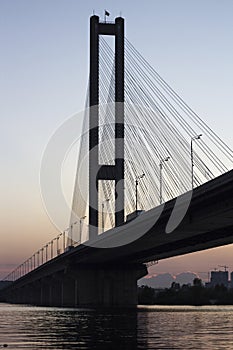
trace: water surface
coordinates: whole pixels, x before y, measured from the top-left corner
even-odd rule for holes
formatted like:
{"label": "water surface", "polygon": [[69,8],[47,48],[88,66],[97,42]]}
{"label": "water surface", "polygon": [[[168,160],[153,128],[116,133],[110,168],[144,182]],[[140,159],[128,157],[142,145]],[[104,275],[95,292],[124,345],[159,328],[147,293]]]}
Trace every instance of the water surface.
{"label": "water surface", "polygon": [[38,307],[19,305],[0,304],[0,348],[4,343],[8,344],[8,349],[83,349],[156,349],[179,350],[189,349],[220,350],[233,350],[233,306],[205,306],[201,307],[181,306],[161,306],[145,307],[141,306],[135,311],[129,311],[123,310],[116,312],[109,310],[101,311],[82,309],[73,309]]}

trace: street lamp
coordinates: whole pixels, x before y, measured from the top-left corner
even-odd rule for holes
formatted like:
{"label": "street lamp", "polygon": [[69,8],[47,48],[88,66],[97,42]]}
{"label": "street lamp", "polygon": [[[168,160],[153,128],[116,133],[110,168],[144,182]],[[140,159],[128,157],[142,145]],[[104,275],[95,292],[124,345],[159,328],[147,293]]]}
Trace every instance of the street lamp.
{"label": "street lamp", "polygon": [[54,239],[50,241],[51,249],[50,254],[52,260],[53,258],[53,243]]}
{"label": "street lamp", "polygon": [[66,249],[65,244],[65,234],[66,230],[64,230],[63,233],[63,252],[65,252],[65,247]]}
{"label": "street lamp", "polygon": [[33,264],[34,270],[36,268],[36,264],[35,259],[36,259],[36,255],[34,253],[33,258]]}
{"label": "street lamp", "polygon": [[138,180],[143,178],[145,175],[145,173],[142,173],[142,174],[136,177],[135,182],[135,206],[136,214],[137,216],[138,204],[138,182],[139,184]]}
{"label": "street lamp", "polygon": [[59,245],[59,240],[62,234],[61,232],[55,239],[57,240],[57,248],[56,246],[57,250],[57,256],[61,253]]}
{"label": "street lamp", "polygon": [[40,264],[40,260],[39,257],[40,251],[38,251],[36,252],[37,256],[37,268]]}
{"label": "street lamp", "polygon": [[73,238],[73,226],[78,223],[76,222],[78,221],[74,222],[73,222],[70,227],[70,232],[71,244],[72,246]]}
{"label": "street lamp", "polygon": [[65,229],[62,234],[63,236],[63,252],[65,252],[66,246],[66,232],[69,232],[70,228],[71,227],[69,227]]}
{"label": "street lamp", "polygon": [[192,191],[194,187],[194,164],[193,149],[193,143],[195,140],[199,140],[202,136],[202,134],[198,134],[200,135],[197,135],[191,138],[191,177]]}
{"label": "street lamp", "polygon": [[79,221],[80,227],[79,226],[80,232],[80,242],[81,244],[81,240],[82,228],[82,222],[86,217],[86,215],[82,216],[84,217],[81,217]]}
{"label": "street lamp", "polygon": [[164,162],[167,162],[170,158],[170,156],[167,157],[160,160],[160,166],[159,164],[160,168],[160,204],[162,204],[163,200],[163,181],[162,174],[163,166]]}
{"label": "street lamp", "polygon": [[107,204],[110,200],[110,198],[106,199],[106,200],[102,202],[102,232],[104,232],[104,205],[105,201]]}
{"label": "street lamp", "polygon": [[47,263],[48,260],[48,244],[45,245],[46,256],[45,259]]}
{"label": "street lamp", "polygon": [[42,265],[44,261],[43,257],[44,253],[44,247],[42,247],[41,250],[41,259]]}

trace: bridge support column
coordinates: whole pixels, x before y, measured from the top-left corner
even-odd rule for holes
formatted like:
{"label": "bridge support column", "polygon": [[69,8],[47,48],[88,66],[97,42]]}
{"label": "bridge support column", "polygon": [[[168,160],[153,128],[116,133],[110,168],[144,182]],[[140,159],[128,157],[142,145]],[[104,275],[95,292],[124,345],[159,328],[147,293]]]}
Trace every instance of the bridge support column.
{"label": "bridge support column", "polygon": [[137,304],[137,280],[141,278],[147,274],[147,270],[146,266],[142,264],[138,265],[116,265],[114,266],[105,264],[107,266],[93,266],[87,265],[76,271],[75,287],[75,296],[77,305],[83,307],[135,307]]}
{"label": "bridge support column", "polygon": [[58,272],[44,277],[24,285],[18,286],[15,288],[6,290],[3,296],[7,302],[20,303],[27,303],[44,306],[77,307],[135,307],[137,304],[137,280],[141,278],[147,274],[147,269],[145,265],[141,264],[114,264],[73,264]]}
{"label": "bridge support column", "polygon": [[18,289],[18,302],[19,304],[23,304],[27,303],[27,290],[26,286],[24,286]]}
{"label": "bridge support column", "polygon": [[54,274],[46,279],[42,281],[43,291],[45,293],[47,293],[43,295],[43,305],[57,306],[66,307],[75,307],[75,282],[72,277],[69,276],[63,272],[59,272]]}
{"label": "bridge support column", "polygon": [[63,292],[62,283],[62,279],[63,273],[56,273],[51,276],[50,277],[49,296],[50,302],[50,306],[62,306],[62,296]]}
{"label": "bridge support column", "polygon": [[52,302],[51,293],[51,278],[47,277],[43,278],[42,277],[40,284],[40,305],[43,306],[50,306]]}
{"label": "bridge support column", "polygon": [[72,307],[76,306],[75,303],[75,280],[65,277],[64,278],[62,282],[62,306],[65,307]]}

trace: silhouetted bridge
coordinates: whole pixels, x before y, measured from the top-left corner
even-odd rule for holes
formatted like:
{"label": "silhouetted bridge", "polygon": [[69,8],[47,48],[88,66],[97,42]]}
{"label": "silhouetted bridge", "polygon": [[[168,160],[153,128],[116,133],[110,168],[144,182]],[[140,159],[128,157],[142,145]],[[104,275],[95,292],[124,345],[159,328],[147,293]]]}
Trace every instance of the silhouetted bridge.
{"label": "silhouetted bridge", "polygon": [[[89,241],[66,250],[63,234],[63,253],[53,257],[53,241],[51,241],[51,259],[48,261],[48,245],[45,246],[46,259],[42,248],[41,265],[39,261],[39,251],[9,275],[13,282],[0,292],[0,298],[13,303],[28,303],[37,305],[94,307],[99,306],[135,306],[137,302],[137,280],[147,274],[147,262],[158,260],[233,243],[233,171],[225,166],[222,157],[226,157],[232,166],[233,153],[199,118],[143,59],[134,48],[127,44],[132,50],[127,59],[139,75],[131,74],[126,68],[126,87],[124,73],[124,19],[116,18],[115,23],[99,22],[98,16],[91,16],[90,64],[89,125],[89,213],[80,210],[76,218],[71,217],[71,232],[76,220],[80,221],[79,241],[81,241],[82,219],[89,217]],[[100,153],[99,112],[99,98],[101,94],[99,88],[99,35],[115,35],[114,95],[110,90],[109,97],[115,104],[108,121],[113,127],[115,146],[114,154],[105,146]],[[147,201],[153,199],[146,211],[131,221],[125,222],[125,215],[134,209],[134,204],[138,205],[138,185],[145,173],[136,174],[143,169],[131,165],[134,159],[138,157],[138,163],[144,167],[151,190],[144,191],[144,208]],[[106,186],[106,181],[113,183],[114,201],[114,227],[99,234],[100,208],[100,195],[102,194],[102,209],[104,201],[110,203],[111,185]],[[182,119],[181,111],[185,111],[187,117],[204,130],[216,149],[215,154],[206,142],[198,142],[200,148],[201,156],[193,150],[193,142],[200,139],[201,135],[188,125],[186,119]],[[180,110],[174,108],[143,71],[139,71],[135,57],[148,69],[162,87],[177,104]],[[100,52],[105,55],[102,64],[106,65],[103,79],[110,76],[108,59],[113,56],[107,45],[103,40]],[[133,102],[146,102],[155,112],[138,110],[128,102],[129,96]],[[176,160],[184,171],[181,182],[182,194],[178,192],[177,176],[178,170]],[[183,137],[177,125],[184,128],[191,144]],[[175,119],[174,124],[159,103],[163,104]],[[140,149],[136,149],[132,145],[135,138],[139,139]],[[191,167],[186,167],[185,156],[191,156]],[[163,190],[173,198],[164,202]],[[190,172],[193,191],[188,191]],[[131,204],[133,191],[135,190],[136,203]],[[125,156],[129,157],[131,145],[133,157],[128,160]],[[147,80],[150,84],[150,92],[144,84]],[[76,203],[74,197],[74,202],[84,208],[80,199]],[[102,215],[102,231],[104,231],[104,215]],[[128,116],[128,125],[125,124],[124,116]],[[105,136],[109,133],[109,129],[101,134]],[[168,155],[168,145],[173,156]],[[143,128],[145,123],[148,129],[146,133]],[[165,162],[169,163],[164,171]],[[151,136],[152,128],[155,134]],[[127,177],[127,187],[124,182]],[[100,161],[101,156],[106,157]],[[152,91],[155,95],[152,99]],[[79,192],[75,190],[74,195]]]}
{"label": "silhouetted bridge", "polygon": [[[191,203],[183,220],[174,231],[169,234],[165,232],[166,227],[175,205],[176,199],[167,202],[162,213],[157,222],[153,224],[157,215],[158,207],[146,212],[130,223],[113,229],[102,234],[97,242],[102,241],[107,245],[120,243],[124,235],[131,236],[133,241],[128,244],[114,248],[95,248],[95,242],[92,247],[85,245],[80,245],[65,253],[51,260],[17,280],[3,292],[7,302],[28,303],[40,305],[73,306],[133,306],[137,304],[137,280],[147,274],[147,268],[143,263],[153,260],[157,260],[219,246],[233,243],[233,170],[223,175],[195,189],[193,195]],[[135,232],[146,227],[148,223],[152,226],[144,235],[136,240],[133,240]],[[181,200],[180,207],[184,204]]]}

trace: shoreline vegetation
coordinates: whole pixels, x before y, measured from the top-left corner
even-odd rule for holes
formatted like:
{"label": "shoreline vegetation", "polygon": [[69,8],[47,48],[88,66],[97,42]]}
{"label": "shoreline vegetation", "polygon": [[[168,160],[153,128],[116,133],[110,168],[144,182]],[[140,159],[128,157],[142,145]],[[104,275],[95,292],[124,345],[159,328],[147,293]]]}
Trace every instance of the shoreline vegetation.
{"label": "shoreline vegetation", "polygon": [[212,305],[233,305],[233,288],[229,289],[223,285],[217,285],[214,287],[205,287],[200,279],[195,278],[192,285],[189,284],[180,286],[179,283],[173,282],[170,288],[161,289],[157,289],[144,285],[138,288],[138,304],[143,305],[189,305],[193,306]]}

